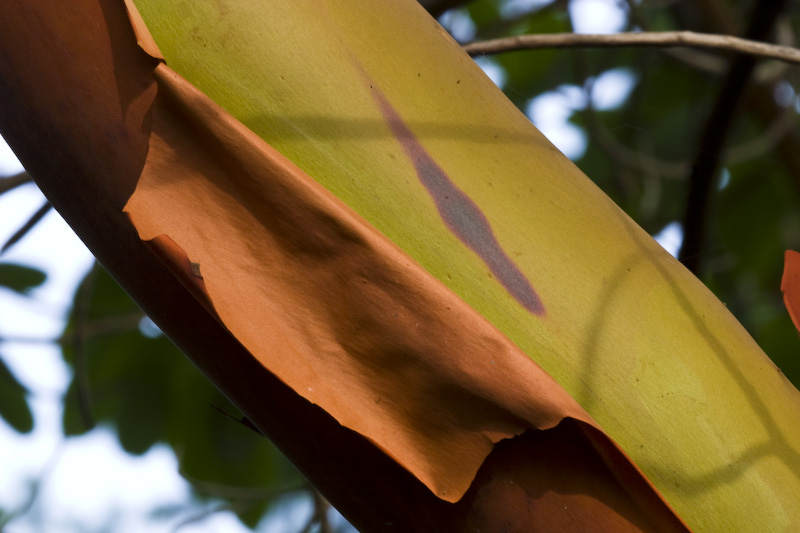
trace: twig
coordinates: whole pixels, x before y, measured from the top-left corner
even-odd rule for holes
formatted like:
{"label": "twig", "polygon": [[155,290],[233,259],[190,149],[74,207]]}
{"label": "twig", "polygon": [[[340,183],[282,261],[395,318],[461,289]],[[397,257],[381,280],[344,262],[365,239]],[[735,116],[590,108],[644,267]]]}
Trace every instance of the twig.
{"label": "twig", "polygon": [[644,32],[609,34],[586,34],[564,33],[514,36],[472,43],[463,46],[464,50],[472,56],[492,54],[527,49],[558,48],[569,48],[648,47],[686,47],[716,49],[800,64],[800,49],[726,35],[699,33],[688,31],[676,31],[672,32]]}
{"label": "twig", "polygon": [[19,186],[32,181],[31,175],[24,171],[17,174],[5,177],[0,180],[0,194],[3,194]]}
{"label": "twig", "polygon": [[37,223],[41,221],[44,216],[49,212],[52,206],[47,200],[29,219],[28,221],[9,238],[0,249],[0,254],[4,253],[18,242],[33,229]]}

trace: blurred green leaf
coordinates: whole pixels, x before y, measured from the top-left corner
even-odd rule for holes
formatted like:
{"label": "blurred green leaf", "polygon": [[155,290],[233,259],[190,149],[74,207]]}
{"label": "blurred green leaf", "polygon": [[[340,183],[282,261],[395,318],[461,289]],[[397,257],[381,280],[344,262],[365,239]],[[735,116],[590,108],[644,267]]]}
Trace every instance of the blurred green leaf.
{"label": "blurred green leaf", "polygon": [[[176,452],[182,474],[194,484],[198,498],[219,498],[230,501],[244,523],[254,527],[269,506],[272,498],[282,494],[283,489],[300,487],[303,478],[269,440],[221,412],[240,418],[238,410],[163,336],[152,338],[145,336],[134,326],[123,332],[94,334],[92,324],[99,320],[125,322],[126,318],[142,312],[101,266],[97,270],[84,281],[93,285],[79,289],[90,291],[89,304],[83,317],[72,314],[65,335],[69,338],[79,331],[87,332],[81,343],[66,343],[63,350],[66,361],[76,364],[75,347],[81,348],[86,367],[93,418],[100,424],[114,428],[124,449],[130,453],[141,454],[158,442],[167,443]],[[69,436],[86,432],[78,405],[79,382],[73,378],[67,393],[64,414],[64,429]]]}
{"label": "blurred green leaf", "polygon": [[471,2],[465,2],[468,14],[478,28],[483,27],[489,24],[495,23],[500,16],[498,2],[491,0],[475,0]]}
{"label": "blurred green leaf", "polygon": [[17,379],[0,356],[0,417],[4,420],[15,430],[20,433],[29,433],[33,428],[33,416],[27,398],[28,391]]}
{"label": "blurred green leaf", "polygon": [[23,295],[29,293],[32,289],[41,285],[46,281],[47,276],[45,272],[35,268],[12,263],[0,263],[0,287],[5,287]]}

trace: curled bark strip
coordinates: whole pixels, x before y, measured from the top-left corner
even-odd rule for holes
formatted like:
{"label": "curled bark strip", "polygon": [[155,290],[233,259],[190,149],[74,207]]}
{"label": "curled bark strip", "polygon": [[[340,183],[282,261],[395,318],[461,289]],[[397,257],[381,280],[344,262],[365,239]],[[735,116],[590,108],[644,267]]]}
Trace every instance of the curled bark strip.
{"label": "curled bark strip", "polygon": [[137,189],[125,208],[144,241],[167,235],[186,255],[172,261],[183,266],[182,278],[193,279],[190,262],[202,265],[202,282],[221,321],[260,362],[306,398],[324,408],[346,426],[368,437],[427,484],[439,497],[454,502],[462,496],[494,442],[517,435],[529,427],[546,430],[568,416],[592,424],[590,417],[544,371],[479,315],[378,232],[300,170],[163,64],[155,71],[159,87],[149,154]]}
{"label": "curled bark strip", "polygon": [[[641,473],[564,389],[499,331],[360,216],[163,63],[153,73],[158,86],[149,150],[139,183],[124,209],[143,240],[159,239],[169,243],[172,262],[181,266],[181,277],[200,287],[220,321],[263,366],[308,400],[322,407],[344,426],[360,433],[422,481],[438,497],[451,503],[461,500],[495,443],[530,430],[549,430],[569,419],[590,430],[574,440],[595,449],[601,462],[610,468],[626,497],[623,514],[634,515],[645,509],[661,530],[687,529]],[[587,472],[585,487],[592,485],[593,474]],[[537,297],[531,309],[544,311]],[[202,265],[202,279],[192,265]],[[146,27],[136,31],[140,43]]]}
{"label": "curled bark strip", "polygon": [[785,254],[784,270],[781,285],[781,289],[783,293],[784,304],[796,328],[800,331],[800,253],[788,249]]}
{"label": "curled bark strip", "polygon": [[[168,69],[141,53],[120,2],[113,0],[79,0],[66,4],[32,0],[0,4],[0,92],[4,100],[26,104],[0,107],[0,125],[55,206],[162,328],[244,412],[262,432],[271,436],[363,531],[429,531],[474,530],[481,516],[499,527],[528,532],[531,522],[518,506],[568,504],[569,512],[561,515],[582,530],[619,531],[618,524],[627,521],[633,529],[682,530],[682,525],[637,471],[657,502],[656,510],[638,505],[636,498],[611,498],[607,482],[621,478],[607,471],[614,464],[578,432],[560,429],[593,424],[566,393],[486,322],[351,212]],[[132,204],[148,196],[157,215],[138,229],[164,251],[176,244],[169,262],[181,268],[169,270],[150,253],[121,211],[138,180]],[[513,507],[495,487],[504,479],[526,481]],[[552,467],[538,484],[511,471],[521,463],[534,475],[544,463]],[[593,468],[568,469],[581,449],[600,459]],[[557,427],[511,439],[494,448],[492,442],[533,427]],[[435,497],[418,479],[451,501],[468,485],[470,494],[453,505]],[[207,294],[218,315],[212,315],[198,303],[197,294]],[[560,460],[551,462],[541,449],[561,451]],[[616,458],[631,464],[604,436]],[[266,275],[253,292],[247,281]],[[470,485],[475,469],[486,467],[482,476]],[[520,445],[509,464],[501,459]],[[635,517],[652,517],[653,528]],[[529,437],[544,446],[528,448]],[[184,216],[187,203],[199,208]],[[198,289],[189,295],[186,281]],[[298,393],[326,408],[313,406]]]}
{"label": "curled bark strip", "polygon": [[[143,240],[174,243],[181,251],[171,256],[174,264],[182,265],[180,277],[201,284],[220,320],[257,360],[312,403],[318,404],[345,426],[359,432],[425,483],[438,497],[454,503],[464,495],[494,444],[530,429],[546,430],[569,418],[594,429],[595,423],[557,383],[483,318],[350,209],[163,64],[154,74],[159,85],[150,148],[138,187],[125,208]],[[609,464],[624,465],[648,492],[668,530],[684,527],[632,463],[598,428],[591,433],[603,443],[601,459]],[[192,270],[192,262],[201,264],[202,280]]]}

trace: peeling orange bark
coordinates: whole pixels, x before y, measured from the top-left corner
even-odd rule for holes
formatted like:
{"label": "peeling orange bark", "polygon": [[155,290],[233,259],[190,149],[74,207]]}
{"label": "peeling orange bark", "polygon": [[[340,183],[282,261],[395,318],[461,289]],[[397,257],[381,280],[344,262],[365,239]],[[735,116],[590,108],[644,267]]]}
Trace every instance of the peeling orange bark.
{"label": "peeling orange bark", "polygon": [[785,262],[783,275],[781,285],[781,289],[784,295],[784,304],[796,328],[800,331],[800,253],[788,249],[785,253]]}
{"label": "peeling orange bark", "polygon": [[[310,401],[323,407],[345,426],[364,434],[418,477],[442,499],[458,501],[494,443],[530,428],[549,429],[568,416],[592,424],[589,415],[555,382],[496,329],[351,210],[163,64],[154,73],[159,86],[150,150],[136,191],[125,208],[144,241],[168,235],[192,263],[200,264],[207,293],[224,326],[265,366]],[[175,267],[191,285],[195,276],[186,270],[187,259],[179,259]]]}
{"label": "peeling orange bark", "polygon": [[[179,269],[188,284],[194,283],[185,263],[201,265],[206,293],[222,323],[261,363],[300,394],[333,415],[341,424],[362,434],[415,475],[439,497],[455,503],[464,495],[493,444],[531,429],[546,430],[569,418],[596,427],[588,414],[536,364],[491,325],[380,233],[298,168],[163,64],[154,71],[159,89],[148,156],[137,189],[125,208],[144,241],[167,235],[182,249]],[[387,101],[378,99],[387,118],[433,193],[448,178],[429,172],[436,164],[416,146]],[[451,208],[439,209],[457,234],[475,226],[475,217],[454,217]],[[465,240],[491,264],[497,251],[466,236]],[[532,312],[544,312],[530,285]],[[620,450],[606,443],[606,452],[613,449],[619,463]]]}
{"label": "peeling orange bark", "polygon": [[167,235],[161,235],[149,240],[148,244],[151,250],[173,273],[183,285],[213,317],[218,318],[209,297],[207,289],[203,280],[200,264],[192,262],[184,250]]}
{"label": "peeling orange bark", "polygon": [[[686,529],[641,474],[562,389],[471,309],[318,185],[162,64],[158,66],[138,49],[121,2],[78,0],[63,9],[43,0],[0,7],[0,96],[19,105],[0,108],[0,127],[52,202],[160,326],[300,467],[357,526],[371,531],[546,530],[566,524],[597,531]],[[120,207],[138,179],[137,192],[127,205],[142,234],[171,268],[165,271],[126,225]],[[459,502],[451,506],[434,497],[383,453],[395,459],[442,498]],[[368,439],[347,430],[297,394],[304,396]],[[503,442],[493,451],[493,443],[532,428],[543,429]]]}

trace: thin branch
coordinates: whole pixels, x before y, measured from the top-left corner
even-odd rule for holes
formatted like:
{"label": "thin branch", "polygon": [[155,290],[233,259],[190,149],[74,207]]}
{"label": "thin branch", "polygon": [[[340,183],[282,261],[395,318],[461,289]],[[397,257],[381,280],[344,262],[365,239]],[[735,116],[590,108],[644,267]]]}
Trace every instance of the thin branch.
{"label": "thin branch", "polygon": [[[701,0],[691,4],[704,13],[703,18],[706,26],[700,30],[712,33],[734,33],[736,29],[735,12],[730,9],[717,9],[718,0]],[[787,171],[784,176],[794,189],[796,195],[800,195],[800,152],[796,149],[800,142],[800,134],[791,131],[777,146],[777,152]],[[746,103],[750,112],[766,124],[772,123],[780,113],[774,102],[772,91],[772,87],[757,86],[746,95]],[[781,19],[776,23],[775,34],[775,41],[785,45],[794,46],[796,41],[795,36],[782,28],[791,28],[791,12],[781,16],[789,20],[789,24],[782,24]],[[769,65],[760,65],[754,75],[760,81],[758,70]]]}
{"label": "thin branch", "polygon": [[715,49],[800,64],[800,49],[786,46],[770,44],[748,39],[725,35],[699,33],[688,31],[676,31],[672,32],[644,32],[609,34],[583,34],[567,33],[523,35],[470,43],[462,47],[470,56],[493,54],[525,49],[560,48],[568,48],[651,47],[669,48],[674,47],[685,47]]}
{"label": "thin branch", "polygon": [[[763,85],[749,96],[751,108],[754,102],[759,106],[758,115],[770,115],[765,120],[770,123],[761,135],[725,150],[723,158],[726,165],[738,163],[758,157],[776,148],[781,151],[784,162],[790,170],[789,175],[798,176],[799,172],[792,171],[800,160],[796,153],[796,142],[791,138],[798,117],[791,105],[777,113],[772,113],[771,96],[778,74],[792,76],[792,65],[786,63],[764,62],[757,66],[752,76],[753,80]],[[645,174],[654,171],[664,178],[686,179],[691,165],[688,160],[661,160],[649,154],[629,148],[621,142],[597,121],[596,117],[589,117],[587,125],[593,129],[592,137],[608,154],[620,164]],[[728,68],[725,58],[695,49],[683,48],[665,50],[667,55],[696,69],[714,75],[724,75]],[[783,46],[794,47],[797,40],[788,16],[784,15],[777,20],[775,27],[775,40]],[[631,15],[630,19],[645,31],[649,31],[649,21],[642,17],[639,3],[627,0]],[[735,31],[735,26],[726,11],[723,19],[708,17],[719,25],[711,31]],[[716,10],[715,6],[706,6],[711,10]],[[800,183],[796,179],[793,184]]]}
{"label": "thin branch", "polygon": [[27,222],[20,227],[4,244],[0,250],[0,254],[3,254],[17,243],[35,227],[50,210],[52,206],[47,200],[29,219]]}
{"label": "thin branch", "polygon": [[24,171],[17,174],[5,177],[0,179],[0,194],[3,194],[19,186],[32,181],[31,175]]}
{"label": "thin branch", "polygon": [[[701,51],[697,49],[683,48],[676,48],[672,49],[665,49],[664,53],[672,58],[697,71],[709,74],[715,76],[723,76],[727,71],[727,62],[723,57]],[[794,65],[784,62],[766,62],[758,65],[755,70],[752,76],[753,80],[759,83],[770,83],[784,75],[787,69],[791,69]]]}

